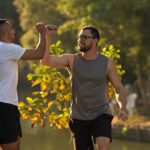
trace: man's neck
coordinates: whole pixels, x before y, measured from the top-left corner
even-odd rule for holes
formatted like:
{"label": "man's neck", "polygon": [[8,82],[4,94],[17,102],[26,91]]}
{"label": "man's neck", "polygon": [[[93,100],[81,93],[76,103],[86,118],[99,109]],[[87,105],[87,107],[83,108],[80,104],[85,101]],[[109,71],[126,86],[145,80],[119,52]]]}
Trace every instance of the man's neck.
{"label": "man's neck", "polygon": [[0,40],[2,42],[7,43],[11,43],[9,40],[1,39]]}
{"label": "man's neck", "polygon": [[82,57],[83,57],[88,60],[93,60],[97,58],[98,54],[96,50],[92,50],[92,48],[90,51],[83,53],[82,52]]}

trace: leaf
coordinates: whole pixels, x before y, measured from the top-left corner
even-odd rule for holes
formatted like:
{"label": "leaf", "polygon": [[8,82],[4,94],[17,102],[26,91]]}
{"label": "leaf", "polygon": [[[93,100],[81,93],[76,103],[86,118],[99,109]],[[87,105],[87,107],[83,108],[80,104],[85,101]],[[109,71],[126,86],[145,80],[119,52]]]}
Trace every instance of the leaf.
{"label": "leaf", "polygon": [[35,116],[36,117],[32,117],[31,120],[35,122],[39,121],[37,120],[39,119]]}
{"label": "leaf", "polygon": [[45,124],[43,119],[40,120],[40,125],[41,127],[45,127]]}
{"label": "leaf", "polygon": [[45,109],[43,109],[43,111],[45,114],[54,103],[54,101],[50,101]]}
{"label": "leaf", "polygon": [[41,83],[41,90],[44,91],[48,88],[47,87],[46,83],[42,82],[44,83]]}
{"label": "leaf", "polygon": [[32,128],[36,127],[36,123],[32,122],[31,127]]}
{"label": "leaf", "polygon": [[48,92],[41,92],[41,97],[44,98],[48,95]]}
{"label": "leaf", "polygon": [[62,107],[60,102],[58,102],[56,103],[57,107],[58,110],[62,110]]}
{"label": "leaf", "polygon": [[48,108],[50,108],[54,103],[54,101],[50,101],[48,104]]}
{"label": "leaf", "polygon": [[63,85],[62,83],[59,87],[60,91],[61,90],[65,89],[64,83]]}
{"label": "leaf", "polygon": [[33,80],[32,79],[34,75],[30,73],[27,75],[27,79],[29,80]]}
{"label": "leaf", "polygon": [[25,105],[25,103],[23,102],[19,102],[18,106],[19,108],[23,108]]}
{"label": "leaf", "polygon": [[28,119],[28,115],[27,114],[22,112],[23,111],[20,111],[21,115],[21,119],[26,120],[24,119]]}
{"label": "leaf", "polygon": [[31,103],[32,104],[33,103],[33,99],[29,97],[26,98],[26,99],[29,104]]}
{"label": "leaf", "polygon": [[127,127],[123,127],[121,131],[122,134],[126,134],[128,130]]}
{"label": "leaf", "polygon": [[36,80],[32,83],[32,87],[33,87],[39,84],[40,83],[42,82],[40,80]]}
{"label": "leaf", "polygon": [[60,129],[63,127],[59,124],[56,124],[56,126],[59,130]]}

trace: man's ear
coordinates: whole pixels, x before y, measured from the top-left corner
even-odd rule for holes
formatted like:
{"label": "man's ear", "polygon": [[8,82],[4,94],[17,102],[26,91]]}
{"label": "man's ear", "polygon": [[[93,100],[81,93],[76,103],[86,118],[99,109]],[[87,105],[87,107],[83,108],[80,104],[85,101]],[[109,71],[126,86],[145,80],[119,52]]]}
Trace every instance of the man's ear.
{"label": "man's ear", "polygon": [[95,38],[94,41],[94,42],[97,47],[98,41],[99,40]]}
{"label": "man's ear", "polygon": [[0,34],[1,37],[5,37],[6,35],[6,30],[5,29],[1,29]]}

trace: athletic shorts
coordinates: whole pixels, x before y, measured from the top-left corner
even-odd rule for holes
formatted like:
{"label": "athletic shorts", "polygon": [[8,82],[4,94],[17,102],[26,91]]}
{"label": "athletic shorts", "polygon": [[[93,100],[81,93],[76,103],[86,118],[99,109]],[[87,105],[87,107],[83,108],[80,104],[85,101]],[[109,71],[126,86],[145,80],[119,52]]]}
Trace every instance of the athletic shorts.
{"label": "athletic shorts", "polygon": [[74,119],[72,119],[69,121],[69,125],[71,132],[72,137],[74,140],[74,145],[76,146],[76,150],[94,150],[93,141],[92,141],[93,139],[95,144],[96,142],[96,138],[99,137],[108,137],[110,139],[110,143],[112,141],[111,128],[111,124],[113,117],[112,115],[107,114],[103,114],[93,120],[86,121]]}
{"label": "athletic shorts", "polygon": [[20,122],[20,114],[17,106],[10,104],[0,102],[0,144],[5,144],[17,141],[18,136],[22,137],[22,134]]}

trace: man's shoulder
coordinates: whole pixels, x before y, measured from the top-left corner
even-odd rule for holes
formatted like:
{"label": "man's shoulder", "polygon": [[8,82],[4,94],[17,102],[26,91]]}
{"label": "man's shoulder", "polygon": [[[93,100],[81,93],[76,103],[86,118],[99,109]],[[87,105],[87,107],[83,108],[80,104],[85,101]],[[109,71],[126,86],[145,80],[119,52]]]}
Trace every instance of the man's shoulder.
{"label": "man's shoulder", "polygon": [[8,49],[6,48],[11,48],[11,49],[15,48],[19,48],[20,47],[21,49],[21,46],[17,44],[13,43],[10,43],[0,42],[0,47],[3,48]]}
{"label": "man's shoulder", "polygon": [[73,58],[74,58],[75,54],[63,54],[62,56],[68,59]]}
{"label": "man's shoulder", "polygon": [[19,45],[14,43],[9,43],[1,42],[0,45],[0,57],[2,57],[6,59],[12,60],[16,60],[16,59],[20,58],[20,57],[24,52],[26,50]]}
{"label": "man's shoulder", "polygon": [[7,43],[0,41],[0,47],[3,48],[10,46],[9,45],[9,43]]}
{"label": "man's shoulder", "polygon": [[8,43],[1,41],[0,40],[0,44],[3,45],[9,46],[14,45],[15,46],[19,46],[19,44],[12,43]]}
{"label": "man's shoulder", "polygon": [[22,48],[19,44],[13,43],[9,43],[8,46],[13,47],[18,47]]}
{"label": "man's shoulder", "polygon": [[111,58],[107,56],[102,53],[100,53],[99,56],[100,58],[106,61],[109,61],[110,59]]}
{"label": "man's shoulder", "polygon": [[62,54],[61,56],[64,60],[68,62],[72,62],[74,59],[75,54]]}

